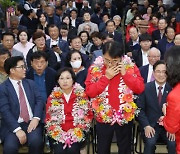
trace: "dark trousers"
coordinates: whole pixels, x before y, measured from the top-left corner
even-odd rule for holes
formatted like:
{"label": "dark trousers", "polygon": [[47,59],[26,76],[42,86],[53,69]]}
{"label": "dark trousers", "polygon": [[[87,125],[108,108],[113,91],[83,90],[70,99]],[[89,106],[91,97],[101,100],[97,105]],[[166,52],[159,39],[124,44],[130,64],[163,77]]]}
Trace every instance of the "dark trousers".
{"label": "dark trousers", "polygon": [[132,133],[132,129],[133,123],[131,122],[122,126],[121,126],[116,123],[115,124],[111,126],[110,124],[106,124],[97,122],[96,131],[97,129],[97,146],[98,154],[110,154],[110,149],[113,136],[113,135],[115,131],[117,142],[118,150],[118,154],[131,154],[131,145]]}
{"label": "dark trousers", "polygon": [[145,137],[144,133],[143,132],[144,144],[145,142],[144,149],[144,154],[154,154],[155,152],[155,146],[158,139],[161,138],[161,140],[167,144],[168,150],[168,154],[175,154],[176,152],[175,147],[176,149],[176,145],[175,141],[169,141],[166,134],[166,129],[165,131],[164,127],[160,126],[156,126],[155,129],[155,133],[154,137],[150,138]]}
{"label": "dark trousers", "polygon": [[69,149],[68,145],[64,150],[63,148],[64,144],[59,142],[57,142],[51,138],[49,138],[50,143],[51,147],[53,150],[53,154],[80,154],[81,143],[73,143]]}
{"label": "dark trousers", "polygon": [[[39,124],[37,128],[30,133],[27,133],[27,129],[29,124],[24,122],[20,124],[20,125],[22,129],[26,134],[27,136],[27,145],[29,149],[29,154],[42,154],[43,152],[43,134],[42,136],[43,130],[43,125],[41,124]],[[15,133],[10,132],[5,138],[3,142],[3,154],[18,154],[18,150],[20,146],[20,142]]]}

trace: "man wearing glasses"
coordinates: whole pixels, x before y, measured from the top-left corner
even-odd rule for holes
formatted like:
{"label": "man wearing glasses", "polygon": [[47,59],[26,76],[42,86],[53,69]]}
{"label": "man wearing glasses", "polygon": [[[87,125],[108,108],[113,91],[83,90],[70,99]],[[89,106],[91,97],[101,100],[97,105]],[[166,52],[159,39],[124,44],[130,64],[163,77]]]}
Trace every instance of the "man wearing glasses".
{"label": "man wearing glasses", "polygon": [[163,141],[163,143],[167,144],[168,152],[170,154],[176,154],[175,149],[176,145],[175,140],[175,134],[172,134],[166,131],[162,125],[162,121],[163,117],[162,110],[163,104],[166,103],[166,99],[168,94],[171,90],[171,88],[166,82],[167,75],[166,74],[166,65],[164,61],[163,61],[158,60],[153,66],[153,72],[155,80],[146,84],[144,92],[140,95],[138,101],[137,99],[137,104],[139,108],[141,108],[140,112],[137,119],[138,119],[143,136],[144,144],[145,142],[144,149],[144,154],[151,154],[155,153],[155,147],[156,143],[159,138]]}
{"label": "man wearing glasses", "polygon": [[0,137],[2,141],[3,145],[3,154],[18,154],[18,149],[20,145],[27,144],[29,148],[29,153],[37,154],[41,154],[43,149],[43,144],[42,133],[43,127],[42,127],[44,103],[38,89],[35,84],[32,80],[25,79],[26,70],[24,62],[22,56],[18,56],[9,58],[5,61],[4,68],[6,72],[9,76],[9,78],[3,82],[0,86],[0,111],[2,118],[2,124],[0,130]]}

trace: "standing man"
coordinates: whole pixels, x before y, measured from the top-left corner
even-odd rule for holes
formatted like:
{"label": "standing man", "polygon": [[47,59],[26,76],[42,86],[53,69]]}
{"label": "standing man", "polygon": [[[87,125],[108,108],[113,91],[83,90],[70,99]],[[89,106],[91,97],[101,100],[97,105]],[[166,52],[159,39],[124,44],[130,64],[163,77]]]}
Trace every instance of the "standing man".
{"label": "standing man", "polygon": [[[132,128],[133,124],[131,120],[133,119],[134,115],[131,110],[126,116],[126,109],[129,105],[133,108],[137,105],[133,101],[133,93],[139,94],[143,92],[144,88],[143,80],[137,67],[131,61],[127,56],[123,57],[123,49],[121,44],[117,42],[112,41],[104,44],[103,51],[103,57],[98,57],[93,64],[89,67],[87,78],[85,82],[86,86],[86,94],[92,98],[92,105],[97,123],[96,129],[97,131],[97,142],[98,154],[110,154],[110,148],[114,131],[117,139],[118,151],[119,154],[130,154],[131,152]],[[127,97],[130,98],[128,101]]]}
{"label": "standing man", "polygon": [[0,111],[2,118],[2,124],[0,130],[0,135],[3,145],[3,154],[18,154],[18,149],[20,145],[27,143],[29,149],[29,153],[38,154],[43,154],[43,139],[42,137],[43,127],[42,123],[43,119],[43,115],[44,103],[38,89],[35,85],[35,83],[31,80],[24,79],[26,72],[25,65],[22,57],[18,56],[9,58],[5,61],[4,67],[6,72],[10,77],[0,85]]}
{"label": "standing man", "polygon": [[174,154],[176,153],[175,149],[176,147],[175,138],[175,134],[171,134],[165,130],[163,126],[161,125],[163,113],[162,115],[162,108],[164,103],[166,103],[166,99],[168,94],[171,90],[171,88],[166,82],[166,77],[167,79],[166,72],[166,65],[164,61],[157,61],[153,66],[153,72],[155,79],[155,81],[147,83],[145,87],[145,91],[140,95],[138,100],[137,103],[138,107],[141,108],[138,118],[137,118],[140,124],[142,131],[144,139],[145,146],[144,147],[144,154],[151,154],[155,153],[155,146],[158,138],[161,137],[162,140],[167,144],[168,150],[168,154]]}

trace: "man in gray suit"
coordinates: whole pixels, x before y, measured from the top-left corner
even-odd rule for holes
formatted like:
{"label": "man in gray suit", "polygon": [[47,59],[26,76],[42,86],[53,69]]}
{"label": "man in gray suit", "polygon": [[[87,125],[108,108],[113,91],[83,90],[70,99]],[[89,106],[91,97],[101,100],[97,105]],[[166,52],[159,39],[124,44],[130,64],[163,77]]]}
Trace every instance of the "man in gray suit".
{"label": "man in gray suit", "polygon": [[14,49],[13,48],[15,42],[15,38],[14,34],[9,32],[6,32],[2,34],[2,41],[1,39],[2,46],[0,46],[6,49],[10,52],[12,57],[18,56],[22,56],[23,58],[23,53],[22,52],[24,51],[21,51],[21,52]]}

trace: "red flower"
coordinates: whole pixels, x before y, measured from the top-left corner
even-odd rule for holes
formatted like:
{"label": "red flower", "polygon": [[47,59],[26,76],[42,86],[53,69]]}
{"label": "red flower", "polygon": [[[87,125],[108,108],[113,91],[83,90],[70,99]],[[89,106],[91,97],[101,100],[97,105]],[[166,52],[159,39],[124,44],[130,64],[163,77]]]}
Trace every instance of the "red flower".
{"label": "red flower", "polygon": [[61,92],[57,91],[54,91],[53,94],[56,98],[59,98],[61,96]]}
{"label": "red flower", "polygon": [[100,78],[102,75],[102,73],[100,72],[94,72],[93,75],[95,78]]}
{"label": "red flower", "polygon": [[132,94],[124,94],[123,99],[123,101],[128,102],[132,102],[133,100]]}
{"label": "red flower", "polygon": [[48,128],[50,131],[51,131],[55,129],[55,125],[53,125]]}

